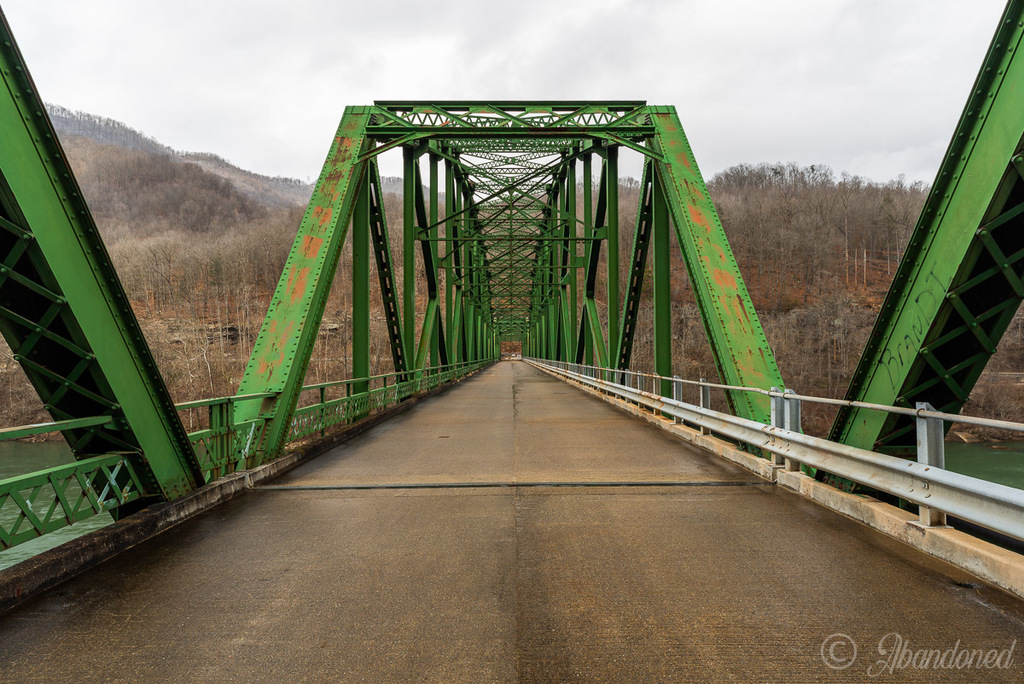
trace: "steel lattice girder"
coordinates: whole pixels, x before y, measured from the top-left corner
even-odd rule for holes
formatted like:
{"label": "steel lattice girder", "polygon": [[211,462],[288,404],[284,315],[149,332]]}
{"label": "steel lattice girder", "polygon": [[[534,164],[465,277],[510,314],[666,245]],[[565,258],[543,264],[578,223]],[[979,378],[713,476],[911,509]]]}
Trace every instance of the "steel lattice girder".
{"label": "steel lattice girder", "polygon": [[[458,211],[461,219],[474,209],[472,220],[465,221],[456,242],[449,239],[443,264],[460,254],[460,301],[500,332],[530,330],[537,353],[553,357],[586,356],[594,348],[602,364],[628,365],[646,261],[650,208],[640,207],[643,231],[631,264],[635,275],[621,311],[618,290],[618,191],[617,150],[621,146],[642,152],[654,165],[652,172],[676,229],[719,370],[726,383],[764,387],[784,385],[673,107],[627,102],[377,102],[366,134],[377,144],[367,156],[402,145],[408,150],[429,145],[458,171],[464,204]],[[609,330],[601,330],[595,287],[601,242],[607,242]],[[737,414],[767,421],[769,405],[758,397],[729,397]],[[670,321],[659,321],[658,367],[670,366]],[[584,205],[582,215],[577,213],[574,163],[584,159]],[[576,320],[576,268],[587,267],[585,305]],[[590,200],[591,156],[601,162],[600,190],[596,208]],[[664,288],[659,288],[659,316],[670,317]],[[427,234],[438,221],[432,218],[431,225],[418,225],[418,239],[434,239]],[[660,262],[658,285],[668,278],[664,260]],[[581,259],[576,253],[577,240],[583,243],[588,254]]]}
{"label": "steel lattice girder", "polygon": [[204,481],[201,469],[60,145],[4,16],[0,11],[0,75],[4,83],[0,99],[0,330],[54,420],[110,415],[109,423],[67,430],[63,433],[77,459],[83,459],[112,452],[128,452],[146,496],[173,499],[186,494]]}
{"label": "steel lattice girder", "polygon": [[[1021,175],[1024,168],[1024,58],[1017,57],[1024,32],[1024,3],[1014,0],[1008,4],[870,337],[847,392],[848,400],[913,407],[926,400],[942,412],[959,412],[1024,297],[1024,182]],[[899,452],[916,446],[913,419],[856,408],[840,410],[829,438],[855,447]]]}

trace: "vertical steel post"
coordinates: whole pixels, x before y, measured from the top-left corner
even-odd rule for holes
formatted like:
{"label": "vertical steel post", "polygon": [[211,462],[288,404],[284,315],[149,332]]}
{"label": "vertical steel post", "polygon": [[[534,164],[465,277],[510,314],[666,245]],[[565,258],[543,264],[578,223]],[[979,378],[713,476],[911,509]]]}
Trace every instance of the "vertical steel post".
{"label": "vertical steel post", "polygon": [[483,358],[485,325],[482,315],[478,315],[477,320],[476,349],[475,360],[480,360]]}
{"label": "vertical steel post", "polygon": [[555,234],[560,237],[559,246],[558,270],[559,288],[560,351],[559,358],[567,361],[575,352],[575,345],[571,342],[575,337],[575,332],[572,328],[576,321],[571,318],[572,312],[570,282],[570,276],[574,273],[572,269],[572,258],[570,254],[570,242],[574,227],[569,216],[569,197],[568,190],[570,183],[570,174],[567,167],[560,185],[560,200],[558,204],[560,211],[559,229]]}
{"label": "vertical steel post", "polygon": [[[584,251],[584,263],[589,265],[591,254],[594,230],[593,219],[593,183],[592,154],[588,152],[583,157],[583,198],[584,206],[583,211],[584,215],[583,219]],[[593,365],[594,350],[593,345],[593,339],[589,324],[581,326],[584,337],[584,356],[582,360],[586,365]],[[581,314],[581,320],[589,314],[585,309]]]}
{"label": "vertical steel post", "polygon": [[464,295],[467,282],[464,260],[464,253],[462,238],[466,235],[464,208],[468,192],[465,187],[464,179],[458,167],[452,167],[455,175],[455,217],[452,222],[453,238],[454,242],[452,246],[452,266],[454,275],[453,316],[452,328],[450,334],[452,338],[453,352],[452,358],[457,362],[465,362],[465,308]]}
{"label": "vertical steel post", "polygon": [[620,299],[619,294],[619,210],[618,206],[619,192],[618,161],[618,146],[609,146],[606,151],[606,190],[607,212],[606,222],[607,232],[607,290],[609,365],[616,363],[610,356],[615,351],[611,348],[619,338]]}
{"label": "vertical steel post", "polygon": [[[679,376],[673,376],[672,387],[672,397],[674,401],[682,402],[683,385]],[[672,420],[676,423],[682,423],[681,419],[675,416]]]}
{"label": "vertical steel post", "polygon": [[[475,360],[473,354],[475,319],[477,308],[475,304],[475,299],[478,287],[478,276],[476,258],[475,242],[466,241],[466,238],[476,237],[476,225],[470,216],[463,221],[463,225],[460,235],[464,251],[463,268],[463,278],[464,282],[463,295],[464,300],[468,294],[469,300],[464,302],[462,314],[463,324],[463,346],[466,361]],[[467,196],[464,201],[469,204],[472,200],[472,196]]]}
{"label": "vertical steel post", "polygon": [[[654,339],[655,373],[666,378],[672,374],[672,326],[670,278],[668,208],[661,183],[655,178],[652,184],[652,224],[651,245],[653,253]],[[671,381],[666,379],[661,381],[660,396],[669,396],[671,392]]]}
{"label": "vertical steel post", "polygon": [[[784,393],[785,413],[785,429],[789,431],[798,433],[802,432],[802,417],[801,404],[800,400],[795,398],[796,392],[791,389],[786,389]],[[801,465],[799,462],[787,457],[785,460],[786,470],[791,471],[800,471]]]}
{"label": "vertical steel post", "polygon": [[[369,283],[370,255],[369,240],[370,205],[369,198],[370,185],[368,177],[370,168],[368,165],[366,176],[361,184],[355,200],[352,223],[352,378],[366,378],[370,376],[369,343],[370,308],[369,299],[370,288]],[[359,394],[367,392],[369,388],[366,379],[352,384],[352,393]]]}
{"label": "vertical steel post", "polygon": [[[772,395],[770,399],[770,425],[777,428],[786,429],[785,425],[786,419],[786,403],[784,397]],[[783,456],[772,453],[772,465],[785,466],[785,460]],[[777,387],[771,387],[770,391],[774,393],[779,393],[782,391]]]}
{"label": "vertical steel post", "polygon": [[457,244],[454,239],[454,221],[452,217],[455,210],[456,194],[453,172],[453,165],[450,159],[445,159],[445,238],[443,251],[445,255],[443,262],[445,277],[445,323],[447,356],[451,363],[457,360],[454,344],[456,337],[453,323],[454,315],[453,298],[454,294],[453,269],[454,252]]}
{"label": "vertical steel post", "polygon": [[325,436],[327,427],[327,406],[326,387],[322,386],[319,389],[319,408],[320,432],[321,437]]}
{"label": "vertical steel post", "polygon": [[[945,469],[944,452],[944,427],[942,418],[923,417],[919,415],[916,417],[917,449],[917,459],[920,464],[941,469]],[[924,526],[946,526],[946,514],[927,506],[919,506],[919,516],[920,524]],[[926,402],[916,402],[916,408],[920,411],[934,411],[933,406]],[[926,498],[931,495],[925,494]]]}
{"label": "vertical steel post", "polygon": [[[700,407],[711,411],[711,388],[704,384],[706,382],[705,378],[700,378],[699,393],[699,403]],[[710,429],[701,425],[701,434],[710,435]]]}
{"label": "vertical steel post", "polygon": [[[440,158],[436,152],[432,149],[429,154],[429,225],[432,226],[427,237],[431,240],[427,246],[433,253],[435,269],[438,267],[438,244],[437,239],[439,231],[437,227],[439,215],[439,164]],[[436,368],[440,362],[440,324],[436,321],[441,318],[438,314],[435,319],[435,323],[430,333],[430,343],[429,366]],[[437,275],[435,270],[434,276],[436,279]]]}
{"label": "vertical steel post", "polygon": [[232,430],[233,418],[233,401],[229,398],[224,401],[209,405],[209,425],[215,436],[210,441],[210,465],[213,466],[207,475],[209,482],[228,472],[226,465],[230,461],[234,437]]}
{"label": "vertical steel post", "polygon": [[[548,269],[550,276],[548,292],[549,292],[548,314],[550,319],[549,326],[549,335],[550,333],[549,345],[550,359],[558,360],[559,314],[559,308],[560,298],[556,282],[556,272],[552,269]],[[549,252],[549,263],[552,267],[555,262],[553,248]]]}
{"label": "vertical steel post", "polygon": [[569,287],[568,318],[570,324],[566,331],[567,335],[567,352],[565,356],[566,360],[575,361],[579,319],[577,269],[577,238],[579,231],[577,216],[577,197],[575,160],[569,162],[566,180],[566,204],[568,227],[567,233],[568,239],[567,243],[569,271]]}
{"label": "vertical steel post", "polygon": [[408,354],[412,355],[416,349],[416,296],[415,245],[417,229],[415,218],[415,150],[409,146],[403,146],[404,173],[403,198],[403,325],[405,337],[405,347]]}

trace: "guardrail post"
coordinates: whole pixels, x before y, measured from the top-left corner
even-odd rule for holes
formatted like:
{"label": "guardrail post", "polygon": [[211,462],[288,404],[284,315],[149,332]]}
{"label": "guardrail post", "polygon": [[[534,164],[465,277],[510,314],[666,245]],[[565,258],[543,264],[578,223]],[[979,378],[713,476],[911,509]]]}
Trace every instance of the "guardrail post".
{"label": "guardrail post", "polygon": [[[673,376],[672,385],[672,397],[674,401],[682,402],[682,397],[683,385],[679,376]],[[673,417],[673,422],[677,424],[682,422],[680,418],[676,417]]]}
{"label": "guardrail post", "polygon": [[[785,408],[785,429],[789,431],[798,433],[802,432],[801,417],[801,403],[799,399],[794,398],[796,394],[794,390],[790,389],[786,389],[783,395],[794,395],[783,397]],[[799,462],[787,457],[785,460],[785,466],[787,471],[800,471],[801,465]]]}
{"label": "guardrail post", "polygon": [[[786,402],[778,387],[771,387],[770,390],[773,394],[770,397],[770,423],[772,427],[786,429]],[[771,456],[773,465],[785,466],[785,458],[781,455],[773,453]]]}
{"label": "guardrail post", "polygon": [[[929,466],[944,469],[944,439],[943,420],[939,418],[933,418],[923,417],[919,415],[916,419],[917,449],[918,463]],[[919,516],[920,524],[924,526],[946,526],[946,514],[926,506],[919,506]],[[933,411],[935,410],[928,402],[916,402],[917,410]]]}
{"label": "guardrail post", "polygon": [[[699,403],[701,408],[711,410],[711,388],[704,383],[706,382],[705,378],[700,378],[699,393]],[[702,425],[700,428],[701,434],[708,435],[711,433],[710,429]]]}

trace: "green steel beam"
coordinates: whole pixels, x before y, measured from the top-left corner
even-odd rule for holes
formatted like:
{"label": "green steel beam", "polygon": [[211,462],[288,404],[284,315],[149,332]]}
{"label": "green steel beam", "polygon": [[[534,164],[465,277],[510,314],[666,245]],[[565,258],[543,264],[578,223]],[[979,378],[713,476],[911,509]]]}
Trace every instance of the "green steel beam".
{"label": "green steel beam", "polygon": [[[649,107],[656,132],[652,140],[655,149],[666,161],[656,163],[658,179],[662,186],[721,380],[726,384],[763,388],[784,387],[782,379],[721,224],[677,115],[673,107]],[[767,423],[770,417],[768,397],[747,392],[728,392],[727,397],[734,413],[739,416]]]}
{"label": "green steel beam", "polygon": [[[672,376],[672,336],[670,247],[668,207],[661,182],[652,182],[650,242],[653,254],[653,271],[652,276],[654,313],[653,311],[655,373],[666,378]],[[662,396],[673,397],[671,381],[661,380],[659,389]]]}
{"label": "green steel beam", "polygon": [[112,420],[98,425],[69,427],[63,434],[78,460],[116,451],[128,453],[146,497],[176,499],[204,483],[201,469],[90,213],[6,20],[0,11],[0,187],[0,330],[51,416],[58,421],[108,415]]}
{"label": "green steel beam", "polygon": [[[445,213],[443,250],[446,254],[451,254],[455,244],[454,221],[451,217],[455,210],[456,194],[453,161],[446,157],[444,161],[445,175]],[[454,349],[452,345],[454,328],[454,272],[453,268],[454,258],[446,257],[442,259],[445,276],[445,329],[448,333],[445,348],[449,359],[455,359]]]}
{"label": "green steel beam", "polygon": [[[423,247],[428,250],[430,264],[424,264],[427,269],[429,278],[433,280],[433,290],[430,296],[438,305],[440,296],[437,285],[438,275],[438,245],[436,241],[438,237],[439,213],[439,170],[440,156],[432,150],[429,156],[429,189],[430,195],[429,222],[433,227],[429,233],[430,242],[422,242]],[[441,352],[441,331],[443,319],[438,315],[438,324],[431,328],[430,353],[430,365],[435,368],[441,363],[447,364],[447,358],[440,362]]]}
{"label": "green steel beam", "polygon": [[404,183],[403,190],[403,241],[402,254],[403,294],[402,299],[403,325],[405,336],[404,348],[410,352],[416,348],[415,328],[416,324],[416,290],[415,241],[417,231],[415,221],[415,200],[417,188],[417,177],[418,165],[413,147],[407,146],[402,148],[403,154]]}
{"label": "green steel beam", "polygon": [[255,460],[260,461],[277,457],[283,449],[329,293],[367,162],[358,160],[368,146],[365,130],[369,117],[369,107],[348,107],[343,115],[335,138],[300,226],[238,390],[239,395],[268,392],[276,395],[275,399],[241,402],[236,408],[236,417],[241,420],[265,416],[267,421]]}
{"label": "green steel beam", "polygon": [[[351,377],[361,378],[370,376],[370,291],[369,274],[371,219],[371,188],[373,184],[374,169],[369,168],[369,163],[365,172],[366,177],[359,186],[353,210],[352,221],[352,355]],[[367,383],[361,382],[353,385],[350,392],[357,394],[368,391],[369,387]],[[399,369],[396,362],[396,373],[403,369]],[[382,283],[382,292],[386,289]]]}
{"label": "green steel beam", "polygon": [[375,259],[377,266],[379,286],[395,372],[401,373],[407,371],[407,354],[402,333],[402,325],[392,265],[388,230],[377,164],[370,161],[368,174],[369,188],[369,225]]}
{"label": "green steel beam", "polygon": [[[631,357],[647,264],[648,250],[652,234],[653,175],[651,163],[646,163],[644,168],[640,191],[626,299],[623,306],[620,335],[616,345],[616,368],[625,370],[630,367]],[[654,286],[658,292],[663,284],[657,278],[668,278],[667,272],[654,275]],[[655,325],[656,329],[661,325],[656,311]]]}
{"label": "green steel beam", "polygon": [[[913,407],[918,402],[927,401],[941,411],[956,413],[961,409],[1024,297],[1024,183],[1020,174],[1024,161],[1024,58],[1017,57],[1024,34],[1024,2],[1012,0],[1006,8],[930,192],[846,395],[851,400]],[[916,446],[913,420],[860,409],[843,409],[837,415],[829,438],[850,445],[902,454]]]}
{"label": "green steel beam", "polygon": [[610,361],[615,351],[610,347],[619,340],[620,299],[619,294],[619,204],[618,147],[608,147],[605,152],[605,188],[607,208],[605,225],[608,246],[606,258],[607,276],[607,309],[609,356]]}
{"label": "green steel beam", "polygon": [[[583,198],[584,206],[583,229],[585,237],[583,263],[585,265],[589,264],[591,252],[594,244],[593,202],[592,191],[593,185],[592,154],[588,153],[583,156]],[[586,319],[588,315],[585,302],[580,314],[580,327],[578,335],[578,341],[576,362],[592,365],[594,348],[593,343],[593,337]],[[590,290],[584,282],[585,295]]]}
{"label": "green steel beam", "polygon": [[[427,312],[437,312],[439,298],[439,291],[437,279],[436,244],[429,241],[421,241],[421,249],[428,294]],[[439,355],[441,364],[448,365],[447,351],[440,348],[440,341],[443,337],[442,322],[438,316],[425,316],[423,332],[427,336],[432,365],[436,366],[432,359]],[[415,189],[414,198],[416,223],[421,226],[429,222],[418,164],[413,166],[413,173]],[[434,231],[437,225],[437,183],[436,166],[431,171],[431,197]],[[420,360],[417,353],[416,370],[422,370],[425,366],[426,358]]]}

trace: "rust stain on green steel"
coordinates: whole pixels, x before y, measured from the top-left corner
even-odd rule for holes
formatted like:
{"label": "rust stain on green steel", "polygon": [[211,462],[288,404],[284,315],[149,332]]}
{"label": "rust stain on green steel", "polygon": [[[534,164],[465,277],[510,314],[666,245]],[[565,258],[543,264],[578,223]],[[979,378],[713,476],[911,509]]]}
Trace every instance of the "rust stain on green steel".
{"label": "rust stain on green steel", "polygon": [[280,278],[239,388],[238,394],[269,393],[277,395],[273,400],[239,401],[234,412],[236,420],[242,421],[264,416],[267,422],[252,463],[278,454],[286,441],[299,394],[349,225],[360,178],[366,163],[358,160],[368,142],[366,128],[370,115],[367,107],[349,107],[345,111]]}
{"label": "rust stain on green steel", "polygon": [[325,241],[332,239],[327,232],[344,232],[346,227],[337,226],[343,214],[346,193],[353,181],[354,161],[363,144],[365,116],[344,117],[311,200],[307,213],[301,224],[283,276],[273,297],[264,326],[257,340],[253,357],[239,391],[277,391],[283,389],[288,373],[278,373],[282,366],[291,364],[304,327],[301,320],[307,315],[315,295],[314,287],[324,268],[328,250],[323,249]]}
{"label": "rust stain on green steel", "polygon": [[302,252],[304,257],[308,259],[315,259],[323,242],[322,238],[314,237],[310,235],[303,236],[302,245]]}
{"label": "rust stain on green steel", "polygon": [[[659,164],[662,180],[684,258],[692,279],[702,317],[722,380],[727,383],[765,388],[784,384],[713,204],[674,109],[670,107],[650,107],[655,127],[655,142],[666,161]],[[767,397],[748,395],[730,396],[730,402],[738,415],[766,422],[770,414]]]}

